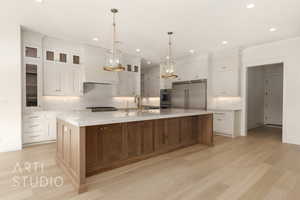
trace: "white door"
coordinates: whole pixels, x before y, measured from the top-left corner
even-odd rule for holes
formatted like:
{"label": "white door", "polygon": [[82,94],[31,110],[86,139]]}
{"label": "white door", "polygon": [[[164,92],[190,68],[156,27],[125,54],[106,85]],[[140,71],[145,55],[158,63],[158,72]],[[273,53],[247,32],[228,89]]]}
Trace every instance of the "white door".
{"label": "white door", "polygon": [[266,77],[265,84],[265,123],[268,124],[282,125],[283,102],[283,77],[282,73],[272,73]]}

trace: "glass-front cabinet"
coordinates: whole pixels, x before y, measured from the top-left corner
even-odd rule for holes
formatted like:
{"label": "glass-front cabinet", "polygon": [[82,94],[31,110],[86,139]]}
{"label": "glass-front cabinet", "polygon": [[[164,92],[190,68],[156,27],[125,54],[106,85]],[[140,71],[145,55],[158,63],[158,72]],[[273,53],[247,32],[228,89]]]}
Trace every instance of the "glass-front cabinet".
{"label": "glass-front cabinet", "polygon": [[27,109],[32,109],[39,108],[40,106],[40,94],[41,94],[40,90],[41,78],[43,77],[40,77],[41,73],[41,55],[40,57],[41,48],[39,46],[26,43],[24,44],[23,71],[23,100],[24,108]]}
{"label": "glass-front cabinet", "polygon": [[26,95],[25,94],[26,101],[26,107],[38,107],[38,65],[36,64],[32,64],[26,63],[25,66],[25,71],[26,69],[25,75],[25,79],[26,89],[25,87]]}

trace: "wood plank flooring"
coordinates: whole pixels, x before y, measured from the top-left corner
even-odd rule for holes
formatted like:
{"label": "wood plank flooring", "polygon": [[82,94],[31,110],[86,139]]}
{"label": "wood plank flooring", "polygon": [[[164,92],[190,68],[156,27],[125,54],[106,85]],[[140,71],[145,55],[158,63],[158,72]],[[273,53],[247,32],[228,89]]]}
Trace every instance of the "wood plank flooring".
{"label": "wood plank flooring", "polygon": [[[300,200],[300,146],[281,144],[281,136],[280,129],[272,128],[259,128],[250,131],[248,136],[233,139],[220,136],[215,137],[215,146],[210,148],[201,145],[197,145],[146,160],[100,174],[88,178],[88,192],[78,195],[74,191],[70,182],[61,169],[56,166],[55,157],[55,144],[50,144],[25,148],[22,152],[0,153],[0,200],[48,200],[53,199],[58,200],[62,199],[67,200],[156,200],[264,200]],[[49,177],[61,176],[65,179],[62,187],[49,186],[45,187],[31,187],[29,183],[15,187],[15,176],[22,177],[27,176],[31,178],[44,176]],[[13,171],[19,161],[21,165],[25,162],[33,163],[39,162],[44,164],[44,170],[24,170],[20,172]]]}

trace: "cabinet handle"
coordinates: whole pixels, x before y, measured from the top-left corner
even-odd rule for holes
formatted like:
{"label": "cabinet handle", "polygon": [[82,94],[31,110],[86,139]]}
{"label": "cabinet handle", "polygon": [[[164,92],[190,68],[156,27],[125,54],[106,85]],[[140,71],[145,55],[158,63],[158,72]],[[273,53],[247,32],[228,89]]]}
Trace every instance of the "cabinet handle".
{"label": "cabinet handle", "polygon": [[39,117],[37,116],[32,116],[34,117],[29,117],[29,119],[39,119]]}
{"label": "cabinet handle", "polygon": [[35,135],[37,136],[28,136],[31,138],[36,138],[40,136]]}
{"label": "cabinet handle", "polygon": [[40,125],[33,125],[31,126],[29,127],[31,128],[38,127]]}

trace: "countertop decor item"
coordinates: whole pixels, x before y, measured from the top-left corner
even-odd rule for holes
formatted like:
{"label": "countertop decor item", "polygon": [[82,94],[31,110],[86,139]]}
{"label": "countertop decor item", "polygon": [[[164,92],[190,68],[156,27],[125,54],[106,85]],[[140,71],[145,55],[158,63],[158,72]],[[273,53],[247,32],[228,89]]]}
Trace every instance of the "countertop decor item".
{"label": "countertop decor item", "polygon": [[168,32],[169,40],[168,46],[169,46],[168,52],[168,56],[166,58],[166,62],[161,63],[161,67],[163,70],[163,72],[161,76],[164,79],[171,79],[176,78],[179,76],[174,73],[175,70],[174,67],[175,64],[172,57],[172,43],[171,38],[173,34],[173,32]]}
{"label": "countertop decor item", "polygon": [[117,44],[119,43],[116,39],[116,27],[115,16],[118,11],[118,10],[114,8],[110,10],[113,14],[113,37],[112,48],[110,51],[109,59],[107,59],[107,63],[106,64],[103,68],[105,71],[109,71],[116,72],[125,71],[126,69],[121,63],[121,53],[120,49],[117,48]]}

